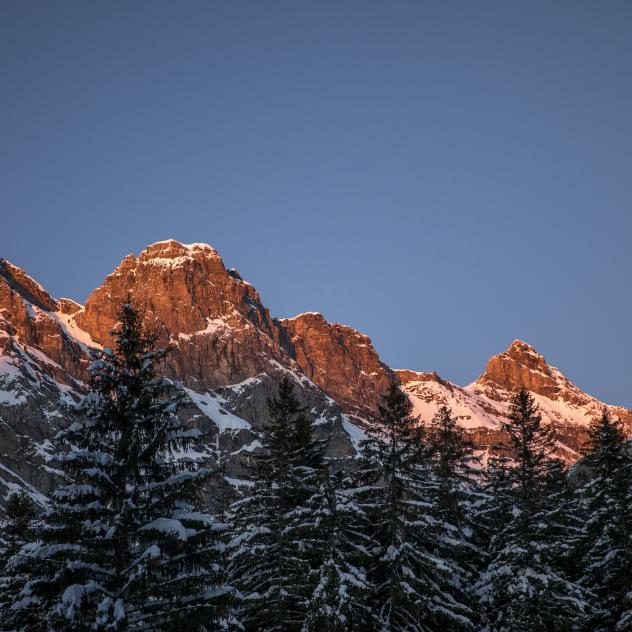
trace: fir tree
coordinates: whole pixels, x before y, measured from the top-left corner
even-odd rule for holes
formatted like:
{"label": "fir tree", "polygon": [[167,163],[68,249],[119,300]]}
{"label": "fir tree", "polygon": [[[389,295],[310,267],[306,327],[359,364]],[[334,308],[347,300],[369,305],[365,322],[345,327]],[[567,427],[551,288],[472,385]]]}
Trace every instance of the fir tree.
{"label": "fir tree", "polygon": [[310,500],[311,518],[316,529],[321,531],[322,552],[315,574],[315,587],[307,608],[307,618],[303,627],[304,632],[369,632],[377,627],[377,621],[373,611],[373,598],[374,588],[368,577],[372,554],[379,547],[371,538],[371,528],[368,515],[362,505],[363,488],[357,486],[356,477],[350,473],[337,472],[331,476],[325,468],[319,489]]}
{"label": "fir tree", "polygon": [[481,509],[486,506],[488,499],[480,487],[480,458],[475,455],[473,443],[463,428],[459,426],[449,407],[441,406],[426,427],[426,438],[429,466],[437,480],[436,486],[431,489],[432,514],[439,523],[445,525],[445,535],[437,540],[436,545],[442,559],[452,568],[453,578],[451,585],[454,601],[464,600],[472,609],[476,601],[473,595],[473,586],[486,558],[486,529],[480,517]]}
{"label": "fir tree", "polygon": [[423,631],[437,629],[473,629],[472,614],[468,606],[455,597],[453,588],[459,582],[453,567],[440,557],[437,542],[443,538],[448,539],[450,530],[444,521],[434,515],[433,501],[438,483],[428,466],[428,457],[422,427],[412,413],[412,403],[395,382],[389,389],[380,408],[380,416],[371,432],[372,437],[364,443],[361,477],[364,484],[364,508],[373,527],[373,536],[380,547],[374,558],[371,578],[376,587],[375,602],[381,628],[387,630]]}
{"label": "fir tree", "polygon": [[475,464],[479,464],[480,459],[474,455],[474,446],[464,429],[459,426],[449,407],[441,406],[432,419],[426,426],[426,440],[428,447],[429,463],[440,482],[440,491],[439,506],[441,510],[446,512],[452,517],[461,518],[464,511],[460,496],[462,484],[472,485],[475,472]]}
{"label": "fir tree", "polygon": [[564,480],[560,466],[552,457],[554,449],[554,430],[542,424],[542,419],[533,397],[524,389],[520,389],[512,398],[507,421],[502,423],[502,428],[509,436],[513,456],[492,460],[492,480],[490,486],[494,493],[496,529],[491,539],[490,562],[479,581],[478,590],[486,623],[490,630],[512,632],[525,631],[577,631],[584,627],[589,606],[585,592],[565,575],[561,558],[559,534],[563,534],[566,517],[558,511],[558,493]]}
{"label": "fir tree", "polygon": [[70,482],[53,492],[51,508],[38,540],[23,549],[31,579],[25,590],[27,599],[37,604],[51,630],[211,630],[224,613],[228,594],[223,582],[220,560],[222,526],[203,513],[198,497],[199,486],[211,473],[182,455],[200,431],[183,429],[176,413],[184,401],[183,394],[168,381],[156,377],[156,364],[164,359],[166,351],[155,348],[155,339],[145,331],[139,311],[129,301],[120,308],[114,350],[95,351],[90,369],[90,390],[77,411],[77,418],[61,436],[70,449],[58,458]]}
{"label": "fir tree", "polygon": [[295,394],[292,382],[287,376],[280,383],[278,397],[269,400],[270,422],[265,424],[260,434],[262,452],[256,456],[256,473],[251,495],[237,502],[232,508],[233,538],[230,544],[231,576],[243,597],[238,613],[246,630],[276,630],[287,632],[300,629],[306,617],[307,602],[312,592],[313,572],[321,548],[319,531],[315,529],[310,515],[309,502],[318,489],[324,449],[322,443],[312,438],[311,423]]}
{"label": "fir tree", "polygon": [[20,614],[12,606],[22,601],[21,592],[28,579],[28,575],[20,570],[15,557],[19,555],[20,550],[35,536],[35,520],[37,513],[36,507],[30,497],[23,489],[11,494],[7,500],[4,519],[0,525],[0,630],[15,630],[21,627],[30,627],[34,629],[37,624],[36,613],[30,613],[26,607],[19,608]]}
{"label": "fir tree", "polygon": [[582,545],[579,549],[579,562],[582,583],[596,594],[596,611],[593,623],[594,631],[632,630],[632,580],[630,576],[632,565],[632,462],[629,446],[625,440],[622,423],[611,416],[605,407],[600,418],[590,426],[584,464],[592,470],[592,477],[576,491],[581,504],[581,515],[585,525]]}

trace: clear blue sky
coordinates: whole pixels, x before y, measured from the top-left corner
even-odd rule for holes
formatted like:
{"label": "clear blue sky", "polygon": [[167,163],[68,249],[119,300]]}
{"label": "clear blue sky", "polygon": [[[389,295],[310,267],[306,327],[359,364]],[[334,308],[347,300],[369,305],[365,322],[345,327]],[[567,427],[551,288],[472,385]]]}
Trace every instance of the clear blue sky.
{"label": "clear blue sky", "polygon": [[632,1],[428,2],[164,1],[45,2],[3,0],[0,4],[0,209],[0,253],[24,268],[54,294],[84,300],[125,255],[161,238],[209,242],[257,288],[275,316],[314,310],[366,332],[389,365],[436,371],[461,385],[477,377],[488,357],[519,337],[530,342],[580,386],[607,401],[632,405],[632,243]]}

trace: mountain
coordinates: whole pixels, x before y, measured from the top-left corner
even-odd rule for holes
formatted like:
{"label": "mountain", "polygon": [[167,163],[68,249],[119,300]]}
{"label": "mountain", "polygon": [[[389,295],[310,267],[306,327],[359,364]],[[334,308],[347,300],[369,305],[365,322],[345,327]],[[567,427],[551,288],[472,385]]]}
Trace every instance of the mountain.
{"label": "mountain", "polygon": [[[476,381],[465,387],[460,387],[441,378],[435,373],[421,373],[407,370],[395,371],[414,405],[415,413],[423,419],[429,418],[440,405],[450,406],[462,425],[471,431],[477,444],[485,449],[503,442],[503,436],[498,429],[498,420],[506,416],[511,396],[516,389],[524,386],[532,393],[546,422],[552,423],[556,427],[559,453],[569,461],[575,461],[579,456],[580,445],[587,439],[587,429],[591,421],[599,416],[605,404],[586,394],[573,384],[557,369],[548,365],[544,357],[529,344],[520,340],[514,340],[506,351],[490,358],[484,371]],[[624,407],[607,405],[612,414],[623,421],[628,431],[632,435],[632,412]]]}
{"label": "mountain", "polygon": [[166,376],[183,383],[193,404],[183,412],[188,424],[199,427],[204,437],[191,456],[205,460],[213,467],[221,461],[228,482],[236,487],[258,444],[252,430],[267,420],[267,399],[275,394],[276,384],[285,373],[294,377],[302,402],[318,420],[319,431],[329,440],[329,455],[342,460],[353,454],[360,431],[348,419],[339,405],[306,377],[292,357],[292,347],[286,330],[268,313],[254,287],[243,280],[235,270],[227,270],[217,252],[204,244],[183,245],[172,240],[151,245],[137,256],[127,256],[82,306],[72,301],[52,298],[37,282],[6,260],[0,261],[0,494],[24,487],[41,504],[60,474],[51,462],[56,450],[54,437],[69,419],[68,406],[79,400],[86,389],[89,348],[109,346],[117,307],[130,295],[144,309],[147,326],[157,335],[160,344],[173,348],[164,370]]}
{"label": "mountain", "polygon": [[[85,392],[90,348],[112,345],[110,333],[115,324],[117,307],[130,296],[144,311],[145,322],[162,344],[173,348],[164,367],[165,376],[184,384],[192,403],[184,412],[186,424],[200,428],[203,435],[190,456],[221,466],[225,477],[221,487],[228,495],[248,481],[241,480],[258,445],[254,429],[267,421],[267,399],[275,394],[276,385],[283,374],[292,376],[301,400],[315,418],[320,435],[327,440],[329,455],[346,467],[378,409],[380,398],[392,380],[398,379],[411,398],[417,414],[427,420],[441,404],[449,404],[483,451],[488,451],[503,438],[498,428],[512,390],[523,384],[532,391],[545,418],[558,426],[561,452],[570,461],[575,459],[588,422],[598,414],[603,404],[582,392],[525,342],[514,341],[507,351],[491,358],[479,379],[463,389],[431,373],[392,369],[382,362],[369,337],[345,325],[330,323],[319,313],[308,313],[285,319],[273,318],[256,290],[233,269],[227,269],[217,251],[205,244],[184,244],[171,240],[151,244],[137,256],[128,255],[82,305],[68,299],[56,299],[18,267],[0,258],[0,494],[23,487],[41,504],[60,474],[52,459],[57,449],[55,436],[73,414],[70,407]],[[632,431],[632,412],[619,406],[611,408]]]}
{"label": "mountain", "polygon": [[347,326],[335,323],[328,323],[321,314],[310,312],[279,321],[289,335],[292,347],[291,352],[302,371],[317,385],[337,401],[349,416],[362,423],[377,413],[381,397],[395,377],[393,371],[381,361],[369,338],[363,334]]}

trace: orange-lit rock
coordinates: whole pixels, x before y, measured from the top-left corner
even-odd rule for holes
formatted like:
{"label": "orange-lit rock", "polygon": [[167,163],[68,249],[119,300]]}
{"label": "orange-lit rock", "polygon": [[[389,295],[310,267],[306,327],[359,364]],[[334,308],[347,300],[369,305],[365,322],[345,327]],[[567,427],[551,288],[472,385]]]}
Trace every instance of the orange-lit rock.
{"label": "orange-lit rock", "polygon": [[289,319],[283,319],[281,323],[288,333],[291,341],[296,362],[307,376],[342,406],[345,411],[365,419],[369,419],[377,414],[380,401],[394,377],[393,372],[380,359],[369,338],[348,326],[327,322],[320,313],[306,313]]}

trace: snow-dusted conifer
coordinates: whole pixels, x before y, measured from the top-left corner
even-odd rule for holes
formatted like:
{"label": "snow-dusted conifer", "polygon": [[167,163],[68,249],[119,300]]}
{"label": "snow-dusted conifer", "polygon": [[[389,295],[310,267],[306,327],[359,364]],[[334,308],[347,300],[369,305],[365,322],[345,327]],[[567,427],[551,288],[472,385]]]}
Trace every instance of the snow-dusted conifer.
{"label": "snow-dusted conifer", "polygon": [[576,492],[581,505],[581,516],[584,522],[584,531],[582,545],[579,549],[578,566],[581,572],[581,582],[595,594],[596,611],[592,626],[596,632],[612,630],[632,631],[632,579],[630,573],[632,566],[632,456],[630,445],[626,442],[622,424],[604,408],[599,419],[590,425],[586,456],[581,465],[592,471],[588,479]]}
{"label": "snow-dusted conifer", "polygon": [[491,540],[489,564],[481,576],[477,588],[487,629],[497,632],[530,631],[536,632],[554,630],[562,632],[583,630],[590,607],[586,593],[565,574],[559,537],[566,518],[558,512],[559,493],[563,480],[560,464],[552,458],[554,447],[554,430],[542,424],[542,419],[532,394],[521,388],[512,398],[507,421],[502,423],[502,429],[509,434],[512,456],[492,460],[490,486],[496,506],[494,517],[496,528]]}
{"label": "snow-dusted conifer", "polygon": [[437,539],[436,547],[444,561],[452,567],[454,578],[451,584],[454,601],[462,600],[474,610],[476,600],[473,594],[473,586],[486,559],[486,531],[480,512],[488,504],[488,496],[482,492],[480,481],[480,458],[475,455],[473,444],[465,430],[459,426],[449,407],[441,406],[426,427],[426,438],[429,466],[436,478],[436,483],[431,489],[432,515],[445,529],[444,534]]}
{"label": "snow-dusted conifer", "polygon": [[236,502],[232,508],[233,537],[229,549],[232,579],[242,595],[241,604],[237,610],[239,618],[247,630],[292,632],[301,628],[306,617],[307,602],[312,592],[313,572],[320,550],[319,532],[315,530],[308,503],[318,489],[324,449],[323,443],[312,438],[312,425],[295,394],[292,380],[286,377],[280,382],[278,397],[269,400],[270,421],[261,429],[260,436],[262,451],[256,458],[256,471],[250,495]]}
{"label": "snow-dusted conifer", "polygon": [[21,490],[10,494],[6,502],[4,519],[0,523],[0,630],[16,630],[22,627],[30,627],[36,630],[37,622],[37,611],[31,612],[25,605],[16,610],[13,606],[22,602],[21,593],[29,576],[12,559],[35,535],[35,519],[38,513],[35,505],[26,491]]}
{"label": "snow-dusted conifer", "polygon": [[428,457],[423,428],[412,414],[412,403],[397,384],[392,384],[380,408],[380,417],[371,431],[372,437],[364,443],[361,475],[365,490],[365,508],[373,528],[373,535],[380,546],[379,553],[375,556],[371,577],[376,586],[375,605],[381,628],[388,630],[424,631],[436,629],[473,629],[472,613],[466,604],[455,598],[453,588],[459,582],[454,567],[441,558],[437,545],[438,540],[449,538],[450,531],[444,522],[433,515],[433,500],[438,484],[428,465]]}
{"label": "snow-dusted conifer", "polygon": [[219,561],[222,547],[220,537],[224,527],[202,512],[198,499],[199,484],[211,473],[181,455],[199,432],[183,429],[176,414],[183,401],[182,392],[156,376],[156,363],[163,359],[167,351],[155,349],[155,339],[144,330],[140,313],[129,301],[119,310],[119,323],[114,332],[115,350],[94,351],[90,372],[90,391],[77,410],[77,418],[61,436],[70,449],[58,457],[70,482],[54,491],[40,539],[21,550],[32,577],[24,591],[24,603],[36,603],[51,630],[135,630],[210,629],[223,614],[228,597]]}
{"label": "snow-dusted conifer", "polygon": [[320,487],[310,501],[309,506],[315,531],[321,533],[322,552],[315,571],[315,586],[307,608],[307,618],[303,626],[304,632],[369,632],[377,628],[377,619],[374,612],[374,588],[368,577],[372,557],[379,548],[371,536],[372,529],[366,509],[365,489],[358,486],[354,474],[339,472],[330,475],[328,470],[324,470]]}

